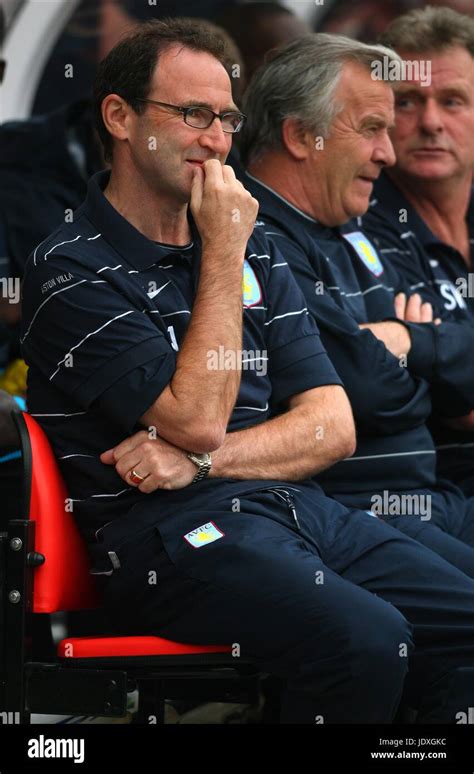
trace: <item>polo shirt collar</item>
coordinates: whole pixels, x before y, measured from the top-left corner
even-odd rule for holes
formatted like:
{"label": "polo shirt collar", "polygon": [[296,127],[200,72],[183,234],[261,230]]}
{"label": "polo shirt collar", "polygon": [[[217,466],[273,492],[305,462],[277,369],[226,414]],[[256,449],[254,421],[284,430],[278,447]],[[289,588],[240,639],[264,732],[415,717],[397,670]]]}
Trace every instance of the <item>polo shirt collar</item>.
{"label": "polo shirt collar", "polygon": [[292,204],[272,188],[246,171],[245,176],[255,183],[261,191],[260,198],[263,200],[261,201],[271,203],[273,210],[277,204],[283,213],[284,212],[286,216],[289,210],[298,220],[303,219],[317,225],[318,221],[301,210]]}
{"label": "polo shirt collar", "polygon": [[[385,213],[388,219],[393,220],[398,214],[400,209],[407,209],[408,223],[410,223],[420,242],[426,248],[435,245],[443,244],[441,240],[434,234],[412,205],[408,201],[400,190],[387,174],[384,171],[374,185],[374,194],[375,200],[373,205],[375,210],[379,209]],[[474,235],[474,189],[472,190],[466,218],[470,236]]]}
{"label": "polo shirt collar", "polygon": [[[110,170],[105,170],[94,175],[89,181],[87,196],[81,212],[91,221],[101,234],[103,239],[109,243],[126,261],[139,271],[143,271],[176,251],[176,247],[157,243],[149,239],[140,232],[115,209],[103,194],[110,177]],[[191,215],[188,210],[188,218],[194,246],[200,242],[199,235]]]}
{"label": "polo shirt collar", "polygon": [[[339,226],[329,227],[302,211],[269,186],[246,171],[244,175],[253,182],[258,189],[257,197],[261,206],[262,217],[265,218],[266,214],[270,215],[275,220],[278,218],[282,225],[288,222],[300,228],[303,222],[305,231],[311,228],[319,236],[328,236],[332,238],[343,234],[348,230],[353,232],[355,221],[351,220],[346,223]],[[269,209],[269,212],[266,211],[266,205]]]}

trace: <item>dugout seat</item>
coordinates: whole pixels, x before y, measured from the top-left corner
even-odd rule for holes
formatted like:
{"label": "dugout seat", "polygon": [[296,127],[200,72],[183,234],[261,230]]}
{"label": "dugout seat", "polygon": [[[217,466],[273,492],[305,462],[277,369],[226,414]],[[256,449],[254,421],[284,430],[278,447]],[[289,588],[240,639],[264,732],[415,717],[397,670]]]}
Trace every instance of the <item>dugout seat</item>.
{"label": "dugout seat", "polygon": [[0,533],[0,613],[4,622],[0,629],[0,711],[16,713],[17,722],[30,723],[32,713],[124,717],[127,711],[127,692],[138,689],[140,704],[133,723],[164,723],[164,699],[253,703],[258,701],[260,674],[250,661],[233,657],[231,646],[223,644],[196,645],[171,641],[157,636],[93,636],[64,638],[57,646],[56,658],[49,661],[32,661],[32,621],[34,617],[58,612],[100,607],[100,596],[90,571],[87,550],[67,505],[67,490],[46,435],[34,418],[26,412],[11,412],[17,428],[22,455],[23,476],[20,511],[22,518],[9,520],[7,532]]}

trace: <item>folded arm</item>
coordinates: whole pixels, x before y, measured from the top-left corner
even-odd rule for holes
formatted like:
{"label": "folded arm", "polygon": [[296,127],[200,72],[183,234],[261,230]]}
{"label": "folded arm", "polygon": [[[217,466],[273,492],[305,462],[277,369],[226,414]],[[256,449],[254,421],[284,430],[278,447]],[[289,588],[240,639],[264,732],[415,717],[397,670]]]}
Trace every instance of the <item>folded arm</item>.
{"label": "folded arm", "polygon": [[[349,402],[343,388],[338,385],[329,385],[311,389],[290,398],[286,412],[260,425],[227,434],[222,446],[212,454],[211,478],[298,480],[309,477],[354,453],[356,444],[354,423]],[[145,494],[158,489],[180,489],[190,484],[196,472],[194,464],[188,460],[185,452],[160,438],[150,439],[145,431],[140,431],[100,456],[103,464],[114,464],[118,474],[130,485],[128,473],[133,467],[146,479],[137,487]]]}
{"label": "folded arm", "polygon": [[307,478],[334,464],[341,459],[352,455],[355,450],[355,431],[351,408],[344,389],[338,385],[329,385],[313,389],[292,397],[289,402],[289,410],[262,424],[243,430],[227,434],[223,445],[212,455],[213,465],[211,476],[241,479],[262,479],[273,478],[291,480]]}

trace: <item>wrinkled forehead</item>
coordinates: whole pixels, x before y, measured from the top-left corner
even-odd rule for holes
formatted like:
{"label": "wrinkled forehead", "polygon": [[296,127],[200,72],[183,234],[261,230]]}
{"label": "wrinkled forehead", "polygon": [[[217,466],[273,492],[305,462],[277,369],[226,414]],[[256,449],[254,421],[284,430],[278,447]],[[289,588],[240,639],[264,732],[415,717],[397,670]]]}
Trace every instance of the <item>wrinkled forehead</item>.
{"label": "wrinkled forehead", "polygon": [[369,69],[358,63],[349,62],[344,65],[336,93],[336,101],[343,105],[343,110],[356,111],[361,114],[376,111],[388,117],[393,113],[394,97],[393,90],[390,82],[372,77],[372,73]]}

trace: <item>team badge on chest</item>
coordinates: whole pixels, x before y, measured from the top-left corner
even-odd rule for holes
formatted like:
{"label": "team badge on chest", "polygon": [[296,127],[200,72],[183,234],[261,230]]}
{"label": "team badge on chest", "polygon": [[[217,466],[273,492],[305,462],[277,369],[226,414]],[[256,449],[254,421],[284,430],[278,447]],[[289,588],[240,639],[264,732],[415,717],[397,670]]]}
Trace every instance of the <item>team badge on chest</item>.
{"label": "team badge on chest", "polygon": [[346,234],[343,234],[344,239],[350,243],[367,268],[376,276],[380,276],[384,271],[383,266],[374,247],[366,236],[361,231],[357,231]]}
{"label": "team badge on chest", "polygon": [[244,307],[251,307],[260,303],[262,299],[262,295],[260,285],[256,275],[253,269],[245,258],[244,262],[243,271],[242,287],[243,303]]}

